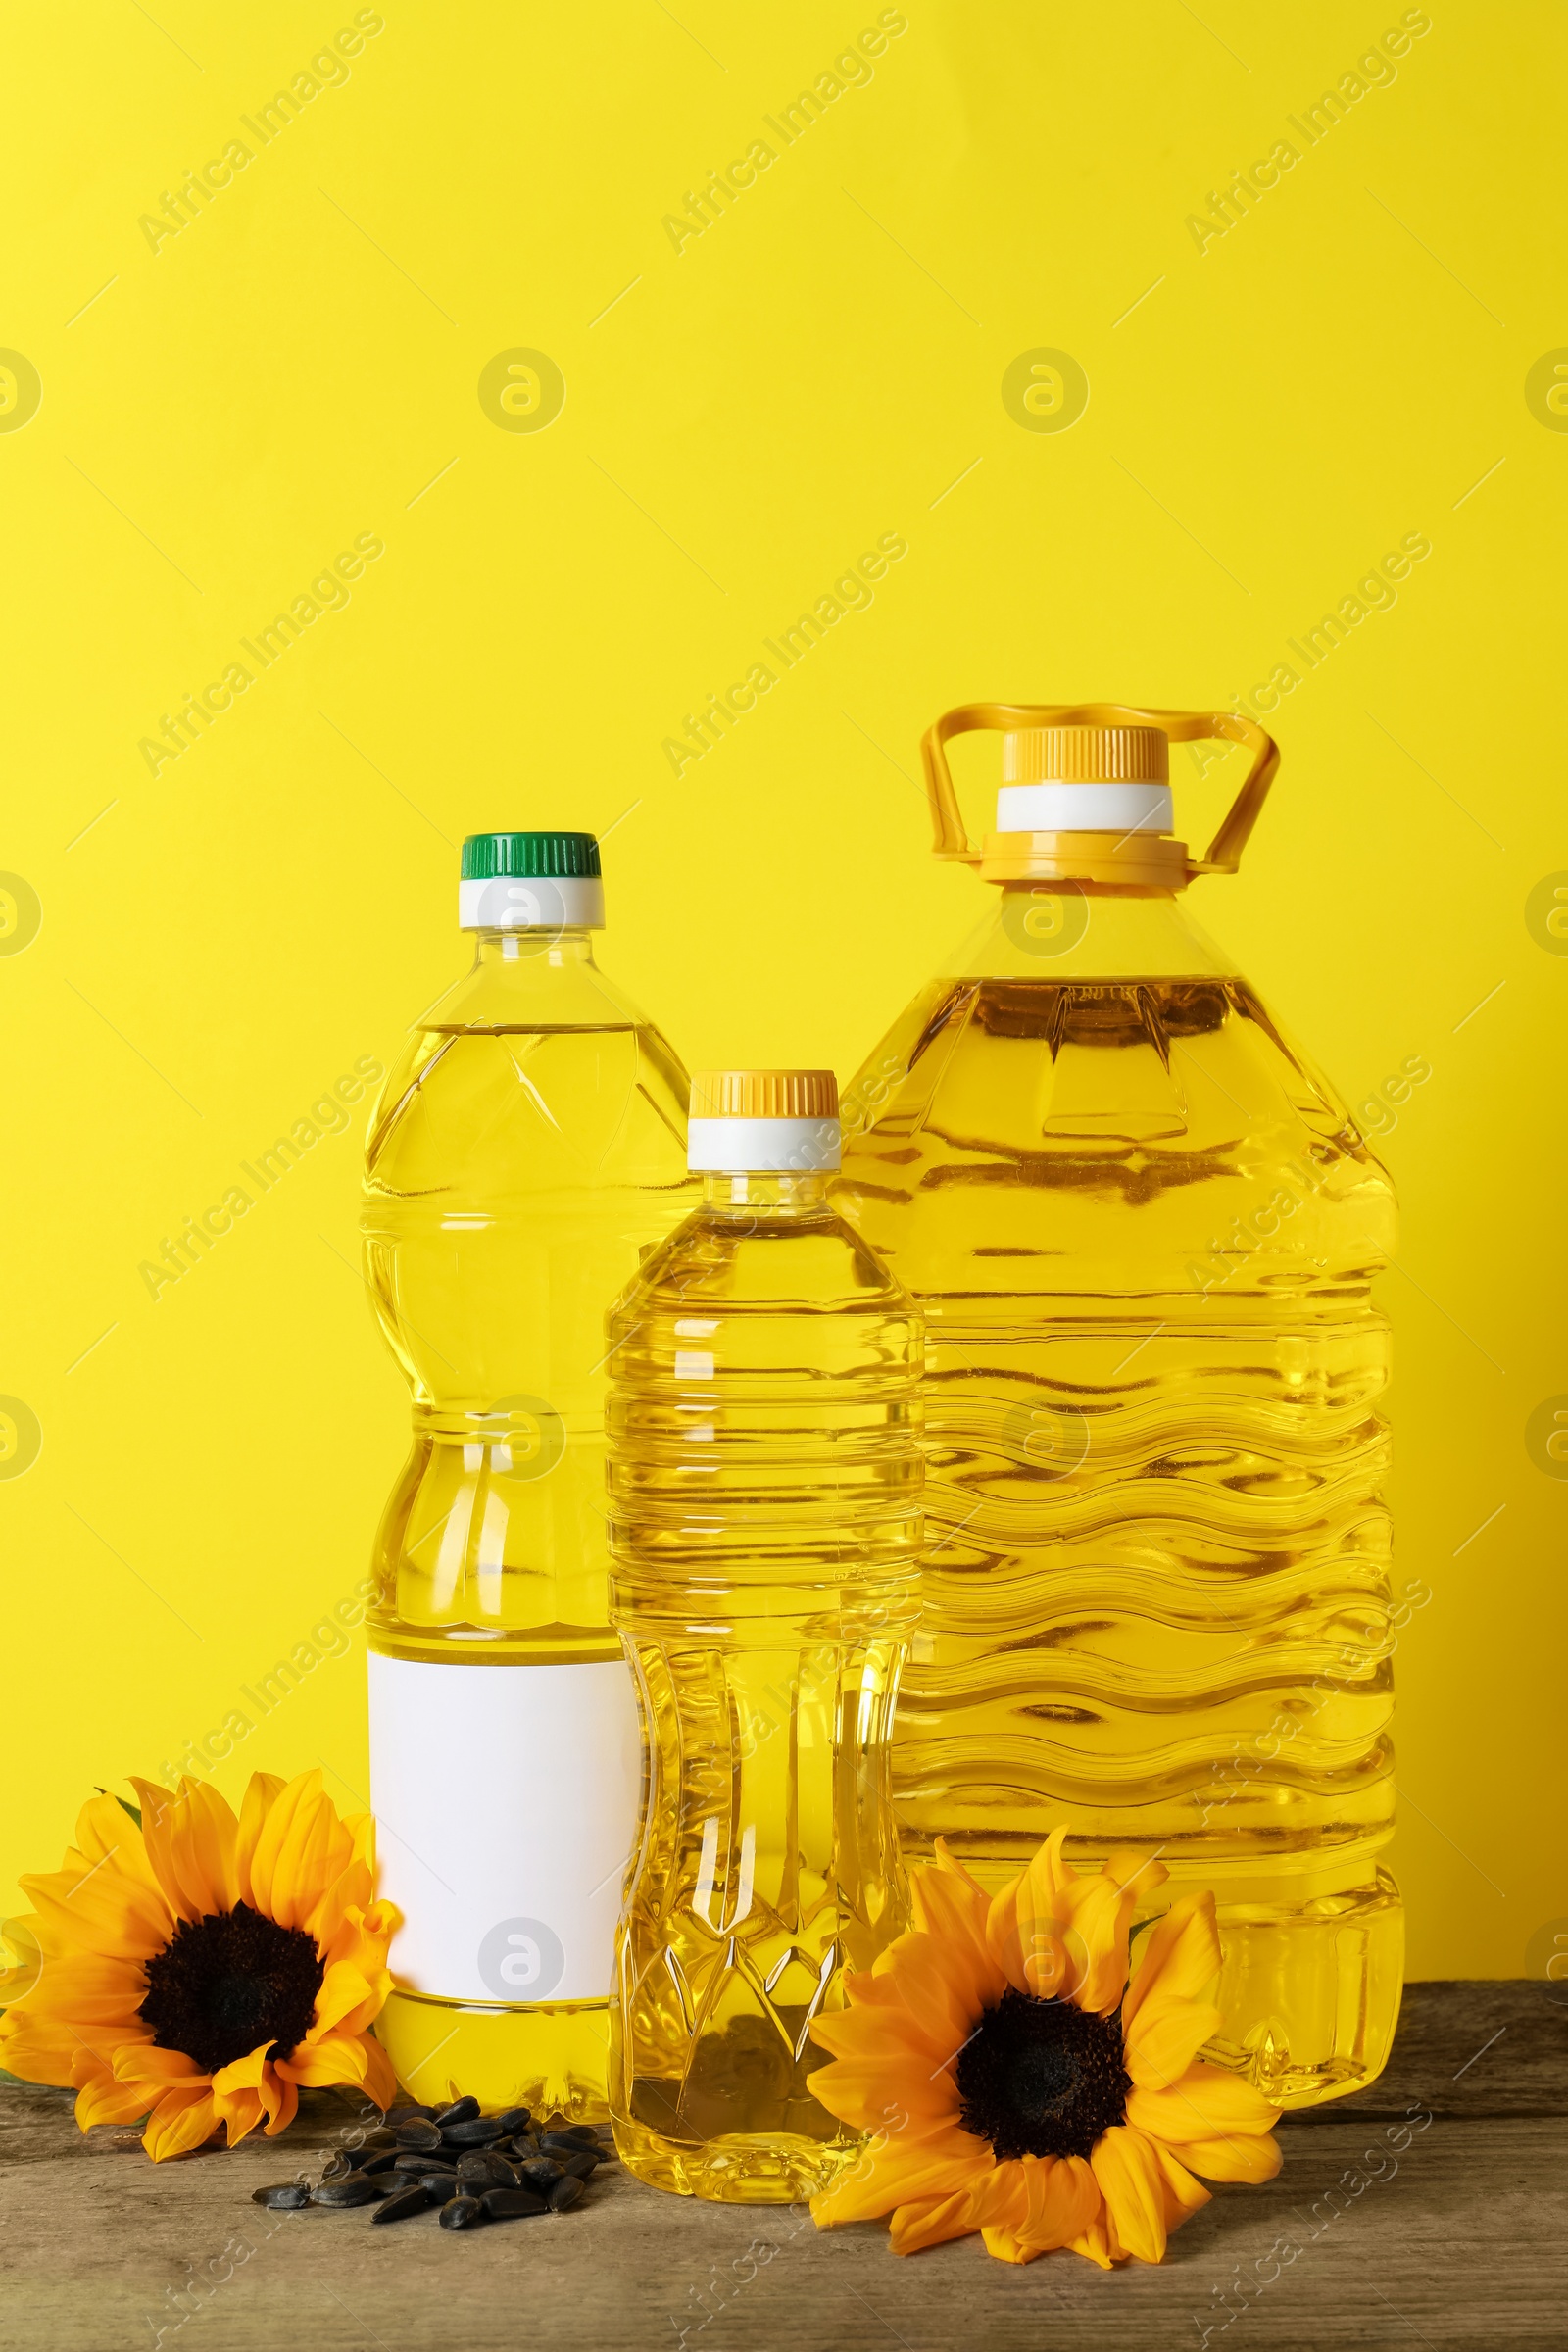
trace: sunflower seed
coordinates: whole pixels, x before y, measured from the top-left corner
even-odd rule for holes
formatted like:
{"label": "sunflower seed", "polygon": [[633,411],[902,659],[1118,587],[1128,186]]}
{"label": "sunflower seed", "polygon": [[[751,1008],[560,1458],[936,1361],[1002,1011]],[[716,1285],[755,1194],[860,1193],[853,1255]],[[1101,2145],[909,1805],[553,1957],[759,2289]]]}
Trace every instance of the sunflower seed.
{"label": "sunflower seed", "polygon": [[490,2187],[516,2187],[519,2177],[514,2167],[493,2149],[465,2150],[459,2159],[457,2167],[457,2180],[461,2187],[477,2191]]}
{"label": "sunflower seed", "polygon": [[586,2144],[601,2144],[601,2127],[590,2124],[557,2126],[559,2135],[579,2140]]}
{"label": "sunflower seed", "polygon": [[396,2143],[404,2149],[432,2150],[442,2145],[442,2131],[432,2120],[417,2115],[397,2126]]}
{"label": "sunflower seed", "polygon": [[526,2130],[532,2120],[530,2110],[525,2106],[516,2106],[505,2110],[495,2118],[505,2135]]}
{"label": "sunflower seed", "polygon": [[470,2227],[482,2217],[483,2207],[479,2199],[469,2195],[460,2194],[442,2205],[438,2222],[443,2229],[459,2230]]}
{"label": "sunflower seed", "polygon": [[312,2202],[327,2206],[355,2206],[374,2201],[382,2194],[380,2184],[356,2171],[345,2176],[320,2181],[312,2193]]}
{"label": "sunflower seed", "polygon": [[388,2110],[385,2121],[395,2131],[402,2123],[416,2119],[432,2119],[436,2112],[435,2107],[415,2103],[407,2103]]}
{"label": "sunflower seed", "polygon": [[368,2177],[376,2177],[395,2169],[399,2160],[397,2151],[391,2147],[362,2157],[359,2169]]}
{"label": "sunflower seed", "polygon": [[304,2207],[311,2202],[311,2190],[306,2182],[288,2181],[258,2188],[251,2193],[253,2201],[273,2209],[294,2210]]}
{"label": "sunflower seed", "polygon": [[546,2199],[523,2187],[498,2186],[487,2189],[481,2199],[486,2215],[493,2219],[520,2218],[543,2213],[548,2210]]}
{"label": "sunflower seed", "polygon": [[568,2175],[558,2180],[547,2196],[551,2212],[559,2214],[568,2210],[580,2200],[584,2192],[583,2181]]}
{"label": "sunflower seed", "polygon": [[370,2218],[372,2225],[392,2223],[429,2209],[436,2201],[436,2193],[421,2181],[399,2189],[379,2204],[377,2210]]}
{"label": "sunflower seed", "polygon": [[516,2167],[522,2181],[542,2194],[546,2194],[562,2176],[561,2169],[555,2160],[541,2156],[522,2163]]}
{"label": "sunflower seed", "polygon": [[539,2151],[538,2139],[530,2132],[516,2132],[507,2139],[494,2143],[500,2151],[512,2160],[524,2160],[538,2156]]}
{"label": "sunflower seed", "polygon": [[552,2131],[540,2135],[540,2150],[543,2155],[575,2155],[587,2147],[597,2154],[602,2152],[596,2139],[585,2139],[576,2132]]}
{"label": "sunflower seed", "polygon": [[[439,2136],[450,2146],[462,2147],[489,2145],[504,2136],[500,2125],[495,2119],[477,2116],[440,2127]],[[422,2141],[415,2142],[406,2140],[405,2144],[427,2144]],[[404,2128],[406,2132],[414,2130],[412,2126]]]}
{"label": "sunflower seed", "polygon": [[323,2181],[344,2179],[358,2169],[354,2158],[345,2152],[340,2151],[333,2154],[323,2166],[320,2178]]}
{"label": "sunflower seed", "polygon": [[561,2175],[585,2181],[591,2178],[599,2159],[597,2153],[585,2150],[578,2154],[556,2158]]}
{"label": "sunflower seed", "polygon": [[434,2154],[422,2150],[398,2152],[394,2161],[394,2170],[400,2175],[417,2176],[421,2174],[441,2172],[452,2173],[455,2169],[454,2160],[446,2153]]}
{"label": "sunflower seed", "polygon": [[431,2119],[444,2129],[448,2126],[477,2118],[480,2112],[479,2103],[472,2095],[464,2095],[454,2100],[447,2106],[436,2111]]}

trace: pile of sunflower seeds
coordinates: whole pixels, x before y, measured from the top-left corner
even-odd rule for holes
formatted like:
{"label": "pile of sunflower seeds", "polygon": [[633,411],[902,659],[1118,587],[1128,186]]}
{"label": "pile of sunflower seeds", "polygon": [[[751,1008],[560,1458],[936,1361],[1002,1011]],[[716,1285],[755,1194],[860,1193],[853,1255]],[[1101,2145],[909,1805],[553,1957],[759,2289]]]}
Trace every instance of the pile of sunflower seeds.
{"label": "pile of sunflower seeds", "polygon": [[329,2160],[317,2183],[294,2180],[256,2189],[252,2200],[274,2209],[373,2205],[372,2224],[389,2224],[439,2207],[440,2227],[460,2230],[482,2222],[566,2212],[579,2202],[597,2165],[613,2158],[591,2125],[536,2129],[529,2110],[520,2106],[487,2118],[474,2098],[466,2095],[443,2107],[400,2106],[388,2112],[387,2131],[374,2136],[388,2142],[353,2157],[340,2153]]}

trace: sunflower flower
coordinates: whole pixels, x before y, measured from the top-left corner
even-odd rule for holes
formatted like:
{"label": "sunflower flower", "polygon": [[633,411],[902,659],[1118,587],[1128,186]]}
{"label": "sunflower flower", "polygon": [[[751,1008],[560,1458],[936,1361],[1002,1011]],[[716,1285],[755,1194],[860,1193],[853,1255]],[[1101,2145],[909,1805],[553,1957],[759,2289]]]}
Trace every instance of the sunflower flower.
{"label": "sunflower flower", "polygon": [[176,1793],[135,1780],[141,1813],[104,1793],[85,1805],[62,1870],[22,1880],[38,1912],[16,1925],[13,1943],[31,1958],[9,1974],[26,1985],[0,2020],[0,2062],[21,2079],[75,2088],[78,2126],[147,2120],[142,2143],[155,2162],[198,2148],[222,2125],[232,2146],[260,2124],[273,2136],[294,2118],[300,2086],[353,2085],[384,2109],[396,2090],[391,2061],[367,2031],[391,1989],[386,1947],[399,1916],[389,1903],[372,1901],[374,1823],[368,1814],[340,1820],[315,1770],[287,1784],[269,1774],[253,1775],[238,1818],[217,1790],[186,1778]]}
{"label": "sunflower flower", "polygon": [[1145,1936],[1128,1981],[1128,1937],[1136,1903],[1168,1876],[1152,1857],[1131,1853],[1081,1877],[1062,1862],[1065,1829],[1057,1829],[1020,1876],[993,1899],[937,1840],[937,1864],[911,1873],[915,1928],[893,1942],[868,1973],[847,1978],[848,2009],[815,2020],[811,2032],[833,2060],[810,2075],[810,2090],[831,2115],[870,2134],[857,2161],[810,2207],[820,2228],[891,2215],[891,2246],[902,2255],[979,2230],[990,2254],[1019,2264],[1065,2246],[1106,2268],[1130,2258],[1158,2263],[1171,2230],[1209,2198],[1200,2180],[1262,2182],[1280,2169],[1275,2109],[1245,2081],[1196,2055],[1218,2028],[1220,2014],[1205,1998],[1221,1965],[1212,1895],[1204,1891],[1176,1901]]}

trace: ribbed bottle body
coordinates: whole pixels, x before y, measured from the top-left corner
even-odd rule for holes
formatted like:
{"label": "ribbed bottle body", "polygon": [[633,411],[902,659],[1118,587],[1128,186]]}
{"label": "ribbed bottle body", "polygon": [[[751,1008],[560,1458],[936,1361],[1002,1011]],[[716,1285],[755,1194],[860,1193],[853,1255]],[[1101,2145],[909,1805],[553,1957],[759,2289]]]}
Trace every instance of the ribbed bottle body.
{"label": "ribbed bottle body", "polygon": [[866,1967],[907,1921],[893,1820],[889,1758],[897,1680],[916,1603],[922,1464],[919,1442],[921,1318],[844,1221],[821,1204],[821,1179],[736,1180],[746,1198],[700,1209],[647,1264],[611,1316],[610,1471],[612,1614],[635,1669],[646,1752],[639,1838],[619,1933],[611,2093],[618,2146],[633,2170],[662,2185],[726,2201],[791,2200],[825,2185],[856,2141],[810,2095],[809,2075],[825,2056],[808,2039],[811,2019],[839,2002],[841,1970]]}
{"label": "ribbed bottle body", "polygon": [[1293,2104],[1354,2087],[1381,2067],[1398,2002],[1399,1918],[1393,1885],[1377,1861],[1393,1826],[1390,1529],[1383,1500],[1388,1331],[1369,1291],[1393,1244],[1393,1194],[1344,1107],[1281,1036],[1250,988],[1159,906],[1102,910],[1091,901],[1089,938],[1058,957],[1037,955],[1005,917],[967,974],[932,985],[866,1066],[851,1095],[865,1106],[835,1196],[927,1310],[927,1544],[922,1624],[902,1686],[895,1761],[899,1820],[911,1852],[942,1835],[984,1880],[999,1884],[1060,1819],[1081,1860],[1130,1840],[1155,1846],[1177,1882],[1214,1887],[1227,1942],[1222,2055]]}

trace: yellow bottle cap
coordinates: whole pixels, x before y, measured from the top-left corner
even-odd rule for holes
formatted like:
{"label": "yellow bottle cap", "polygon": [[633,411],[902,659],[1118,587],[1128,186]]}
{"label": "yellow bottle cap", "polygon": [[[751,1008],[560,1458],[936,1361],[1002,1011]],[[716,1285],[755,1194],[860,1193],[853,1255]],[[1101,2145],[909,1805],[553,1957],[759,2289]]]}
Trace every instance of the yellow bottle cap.
{"label": "yellow bottle cap", "polygon": [[810,1119],[837,1118],[839,1106],[836,1077],[830,1069],[719,1069],[695,1072],[691,1085],[690,1116],[708,1119]]}
{"label": "yellow bottle cap", "polygon": [[1003,737],[1003,778],[1004,784],[1108,781],[1148,781],[1165,783],[1168,779],[1168,740],[1162,729],[1150,726],[1060,725],[1011,730]]}
{"label": "yellow bottle cap", "polygon": [[727,1069],[697,1072],[692,1081],[687,1163],[692,1170],[739,1173],[784,1172],[806,1174],[839,1167],[841,1135],[837,1084],[832,1070]]}

